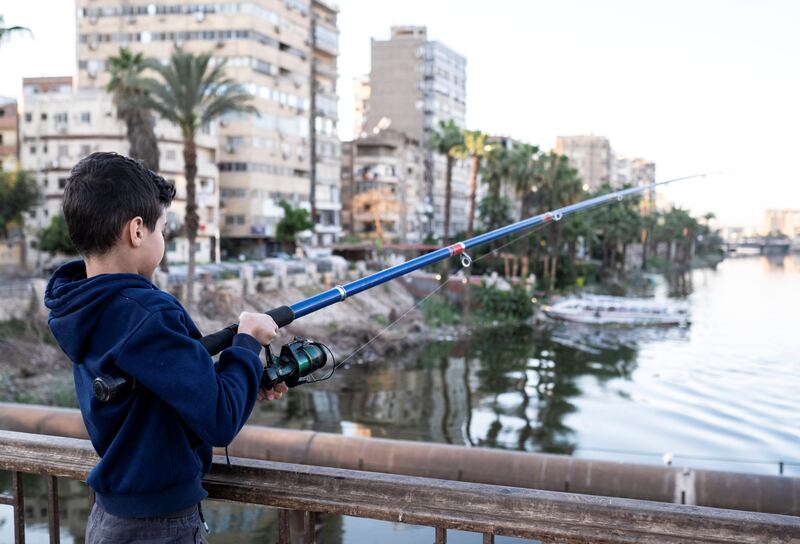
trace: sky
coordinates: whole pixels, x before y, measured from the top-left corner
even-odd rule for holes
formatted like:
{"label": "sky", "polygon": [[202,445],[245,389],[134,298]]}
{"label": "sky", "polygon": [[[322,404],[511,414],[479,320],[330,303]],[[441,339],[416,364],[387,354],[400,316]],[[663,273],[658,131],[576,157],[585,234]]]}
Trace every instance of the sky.
{"label": "sky", "polygon": [[[341,138],[352,137],[352,79],[370,71],[370,38],[387,39],[391,25],[425,25],[430,39],[440,41],[467,57],[467,127],[516,138],[551,149],[557,135],[594,134],[608,137],[616,154],[656,161],[658,181],[699,173],[722,172],[713,176],[675,183],[664,190],[668,199],[698,215],[714,211],[721,226],[760,226],[765,208],[800,208],[800,177],[794,159],[800,149],[800,31],[800,1],[782,0],[491,0],[340,0],[339,114]],[[75,38],[74,5],[71,0],[0,0],[0,10],[8,24],[22,24],[33,29],[34,38],[18,37],[0,47],[0,95],[20,96],[22,77],[75,73]]]}

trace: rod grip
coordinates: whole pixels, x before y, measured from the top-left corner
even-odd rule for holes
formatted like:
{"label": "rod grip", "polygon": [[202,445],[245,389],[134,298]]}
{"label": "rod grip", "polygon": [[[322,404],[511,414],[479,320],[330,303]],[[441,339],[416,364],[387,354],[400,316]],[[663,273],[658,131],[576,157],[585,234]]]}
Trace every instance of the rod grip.
{"label": "rod grip", "polygon": [[217,354],[232,345],[232,341],[238,330],[238,323],[234,323],[216,332],[203,337],[199,339],[200,342],[212,356]]}
{"label": "rod grip", "polygon": [[[234,323],[221,330],[201,338],[200,341],[212,357],[213,356],[230,346],[238,330],[238,323]],[[290,307],[285,305],[270,310],[265,313],[274,319],[280,329],[294,321],[294,312]]]}
{"label": "rod grip", "polygon": [[282,328],[294,321],[295,316],[293,310],[288,306],[284,305],[267,311],[266,314],[273,318],[279,328]]}

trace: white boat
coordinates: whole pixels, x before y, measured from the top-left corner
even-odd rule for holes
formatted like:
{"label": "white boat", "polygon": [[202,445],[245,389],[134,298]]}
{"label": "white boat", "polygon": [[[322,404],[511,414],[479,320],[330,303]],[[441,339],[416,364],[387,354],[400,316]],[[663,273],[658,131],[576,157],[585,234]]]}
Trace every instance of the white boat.
{"label": "white boat", "polygon": [[556,320],[599,325],[611,324],[632,325],[688,325],[690,317],[688,307],[685,303],[650,299],[604,296],[594,296],[570,298],[559,302],[551,306],[542,307],[548,317]]}

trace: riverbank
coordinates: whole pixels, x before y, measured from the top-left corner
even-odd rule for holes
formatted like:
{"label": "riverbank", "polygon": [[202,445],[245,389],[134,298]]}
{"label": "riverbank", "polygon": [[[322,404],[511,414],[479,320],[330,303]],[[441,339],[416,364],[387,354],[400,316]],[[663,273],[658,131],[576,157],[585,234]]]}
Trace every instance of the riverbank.
{"label": "riverbank", "polygon": [[[273,345],[282,346],[298,334],[328,345],[339,362],[361,347],[349,362],[356,364],[382,359],[411,356],[432,339],[460,334],[454,327],[432,329],[426,326],[423,314],[418,310],[412,310],[398,323],[375,338],[381,330],[414,305],[414,297],[398,282],[392,282],[371,291],[370,295],[355,297],[305,317],[282,330]],[[70,362],[51,337],[46,322],[46,310],[41,304],[41,295],[35,287],[27,297],[28,309],[25,320],[15,319],[0,321],[0,350],[3,354],[3,372],[0,376],[0,401],[67,406],[76,406]],[[241,297],[222,286],[210,286],[203,291],[199,300],[188,309],[201,331],[211,333],[235,321],[241,311],[261,312],[271,308],[291,303],[321,291],[322,287],[288,287],[275,292],[259,293]]]}

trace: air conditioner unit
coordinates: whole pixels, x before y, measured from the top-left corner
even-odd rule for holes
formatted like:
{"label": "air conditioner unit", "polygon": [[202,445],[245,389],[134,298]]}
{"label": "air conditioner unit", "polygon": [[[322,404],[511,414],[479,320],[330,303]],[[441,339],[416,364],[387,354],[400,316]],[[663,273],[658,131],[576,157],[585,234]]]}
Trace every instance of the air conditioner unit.
{"label": "air conditioner unit", "polygon": [[93,51],[97,49],[98,45],[97,41],[95,41],[91,40],[93,41],[89,41],[88,45],[90,50],[94,50]]}
{"label": "air conditioner unit", "polygon": [[97,77],[97,69],[93,67],[88,69],[87,70],[88,76],[93,79]]}
{"label": "air conditioner unit", "polygon": [[236,153],[236,147],[232,145],[227,145],[225,149],[227,153],[233,154]]}
{"label": "air conditioner unit", "polygon": [[195,18],[197,22],[203,22],[205,18],[205,14],[204,11],[197,11],[195,15]]}

